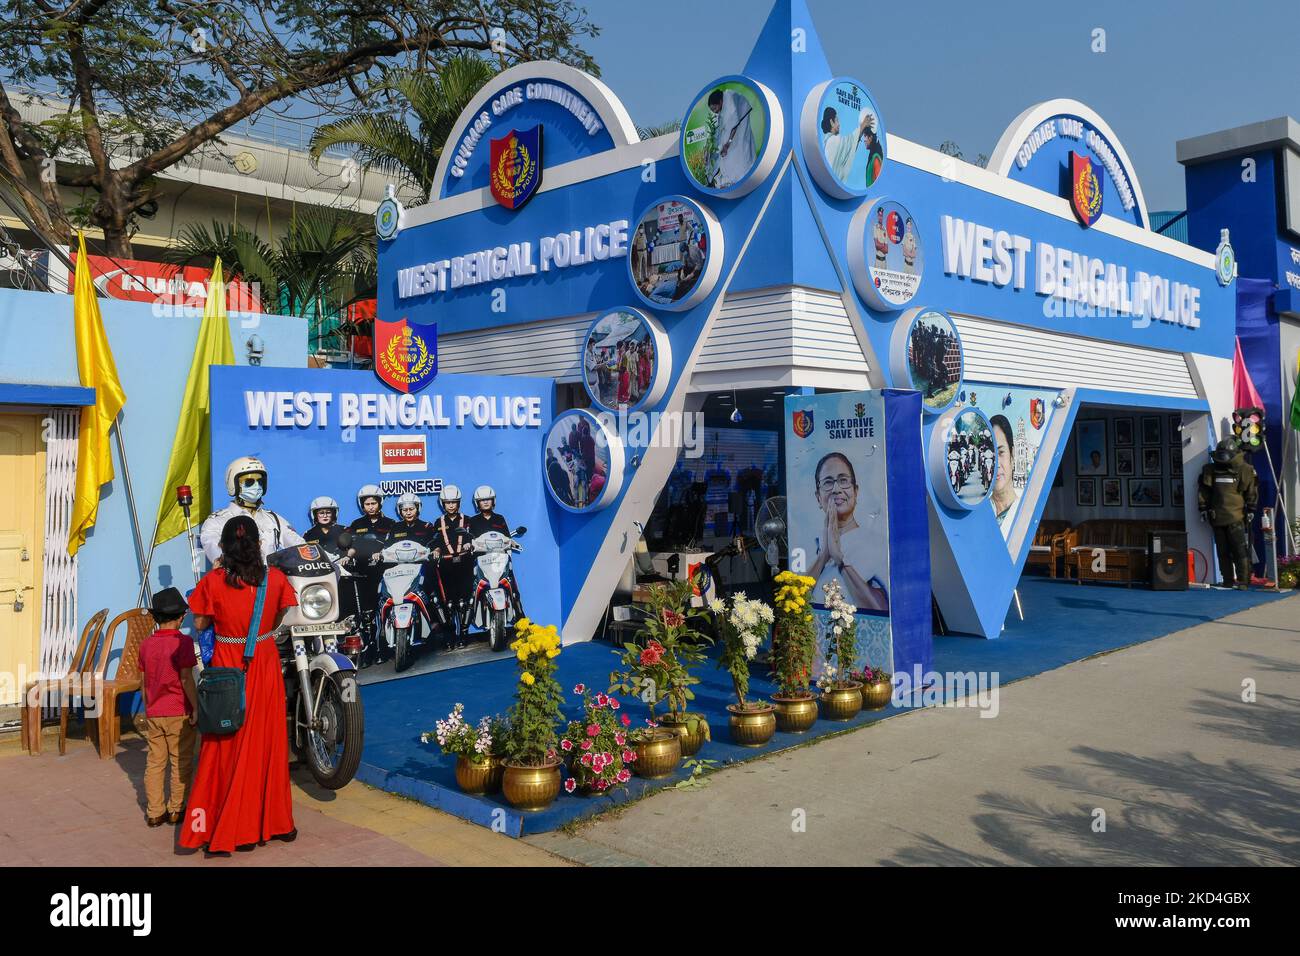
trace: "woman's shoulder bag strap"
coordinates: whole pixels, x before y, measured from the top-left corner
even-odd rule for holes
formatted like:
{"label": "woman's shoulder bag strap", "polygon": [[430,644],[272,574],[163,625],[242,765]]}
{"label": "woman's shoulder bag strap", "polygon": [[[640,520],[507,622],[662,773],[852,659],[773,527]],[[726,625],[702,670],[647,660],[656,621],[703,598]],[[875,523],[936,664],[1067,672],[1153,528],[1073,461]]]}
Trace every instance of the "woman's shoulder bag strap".
{"label": "woman's shoulder bag strap", "polygon": [[262,581],[257,590],[252,617],[250,622],[243,655],[243,666],[246,671],[254,654],[270,575],[270,568],[266,567]]}

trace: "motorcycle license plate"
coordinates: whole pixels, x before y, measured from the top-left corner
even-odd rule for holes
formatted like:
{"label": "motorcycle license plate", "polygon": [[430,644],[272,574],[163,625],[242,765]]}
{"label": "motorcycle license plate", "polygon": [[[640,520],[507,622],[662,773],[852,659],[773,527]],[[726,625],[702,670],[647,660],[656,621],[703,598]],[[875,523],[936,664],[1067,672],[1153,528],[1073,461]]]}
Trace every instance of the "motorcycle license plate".
{"label": "motorcycle license plate", "polygon": [[504,589],[499,588],[489,589],[488,595],[489,600],[494,610],[504,610],[506,607],[506,598]]}
{"label": "motorcycle license plate", "polygon": [[299,625],[295,625],[291,627],[291,632],[292,636],[309,635],[334,634],[345,634],[348,629],[337,623],[321,623],[323,624]]}

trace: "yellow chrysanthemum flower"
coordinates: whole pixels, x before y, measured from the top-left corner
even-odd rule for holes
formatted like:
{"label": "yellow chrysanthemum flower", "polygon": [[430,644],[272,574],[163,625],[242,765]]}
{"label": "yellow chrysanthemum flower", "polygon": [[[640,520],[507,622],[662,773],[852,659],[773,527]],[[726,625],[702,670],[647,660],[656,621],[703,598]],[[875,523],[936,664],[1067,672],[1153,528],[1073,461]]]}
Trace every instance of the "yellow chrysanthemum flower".
{"label": "yellow chrysanthemum flower", "polygon": [[531,686],[536,683],[534,676],[529,672],[524,672],[521,676],[521,682],[527,685]]}

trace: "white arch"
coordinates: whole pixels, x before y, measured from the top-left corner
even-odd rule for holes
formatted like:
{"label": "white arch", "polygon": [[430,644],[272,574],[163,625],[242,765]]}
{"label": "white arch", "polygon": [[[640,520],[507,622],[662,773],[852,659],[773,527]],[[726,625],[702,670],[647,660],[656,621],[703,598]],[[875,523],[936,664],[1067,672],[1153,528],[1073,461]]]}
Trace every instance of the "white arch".
{"label": "white arch", "polygon": [[1076,116],[1086,121],[1107,139],[1121,164],[1127,171],[1144,228],[1150,230],[1150,219],[1141,186],[1135,169],[1122,144],[1107,123],[1091,108],[1075,99],[1059,98],[1038,103],[1025,110],[1012,121],[996,145],[988,165],[989,170],[1005,178],[1009,176],[1017,152],[1032,131],[1048,119],[1062,114]]}
{"label": "white arch", "polygon": [[441,198],[442,190],[454,152],[470,123],[490,100],[502,91],[524,80],[542,79],[562,83],[572,88],[589,102],[608,131],[615,149],[641,140],[629,113],[611,89],[598,79],[576,68],[553,61],[531,61],[511,67],[495,77],[479,91],[459,116],[454,128],[454,135],[448,138],[435,173],[433,202]]}

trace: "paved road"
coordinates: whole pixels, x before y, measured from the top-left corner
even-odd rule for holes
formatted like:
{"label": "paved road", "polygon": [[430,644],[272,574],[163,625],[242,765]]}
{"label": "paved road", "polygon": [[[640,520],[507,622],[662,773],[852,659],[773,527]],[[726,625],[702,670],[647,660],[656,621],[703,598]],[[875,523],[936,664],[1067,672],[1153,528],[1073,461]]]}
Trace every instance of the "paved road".
{"label": "paved road", "polygon": [[[1244,865],[1300,863],[1300,597],[1292,597],[1141,645],[1071,665],[1001,688],[997,718],[981,718],[976,709],[933,709],[905,715],[794,751],[718,771],[699,792],[662,792],[568,834],[542,834],[526,841],[586,864],[1071,865]],[[1243,681],[1254,681],[1255,702],[1243,702]],[[1093,831],[1098,809],[1105,814],[1105,832]],[[802,833],[794,825],[800,815],[807,821]]]}
{"label": "paved road", "polygon": [[294,772],[294,817],[300,836],[291,845],[273,841],[252,851],[214,859],[176,846],[174,827],[148,828],[144,822],[142,783],[145,756],[143,740],[128,733],[113,760],[100,760],[93,746],[82,740],[70,741],[67,756],[58,757],[56,737],[47,734],[42,755],[31,757],[20,752],[16,734],[8,734],[0,745],[0,776],[4,796],[0,803],[0,866],[385,866],[566,865],[563,861],[543,851],[433,809],[354,782],[336,794],[319,788],[303,770]]}

